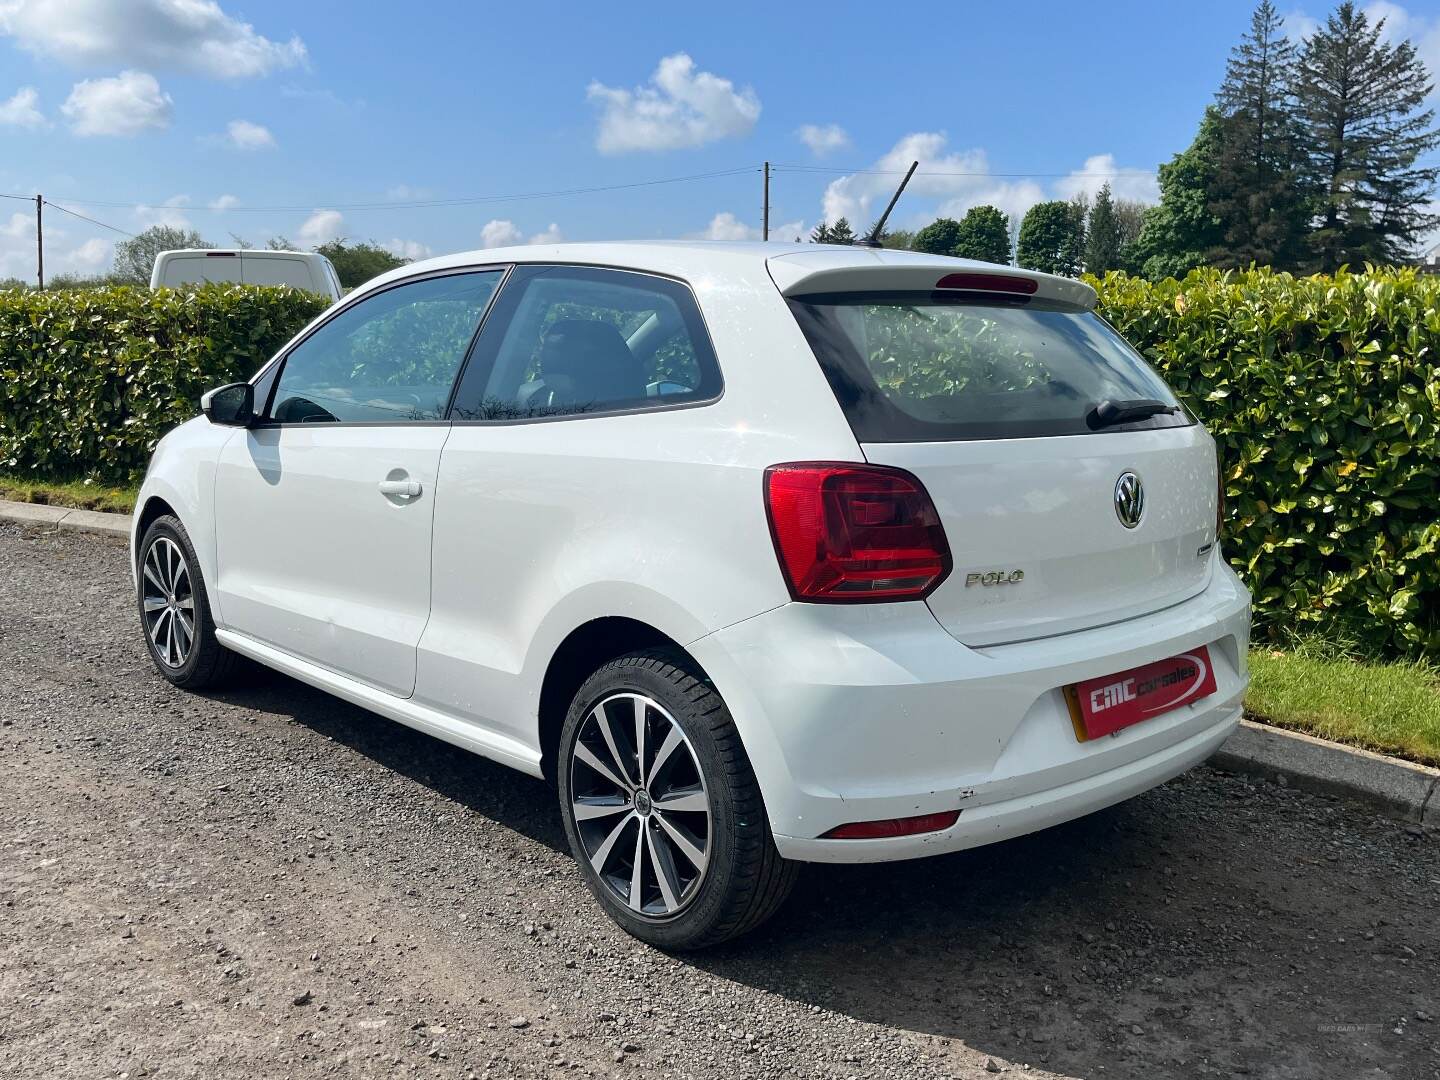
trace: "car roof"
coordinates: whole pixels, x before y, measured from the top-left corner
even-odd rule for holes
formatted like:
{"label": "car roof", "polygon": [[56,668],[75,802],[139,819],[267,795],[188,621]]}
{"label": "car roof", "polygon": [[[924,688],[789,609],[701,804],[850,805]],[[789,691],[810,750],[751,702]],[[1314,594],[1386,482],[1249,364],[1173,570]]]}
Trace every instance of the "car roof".
{"label": "car roof", "polygon": [[319,253],[288,250],[233,248],[195,248],[191,249],[174,249],[161,252],[157,257],[170,256],[204,256],[215,255],[272,258],[270,257],[304,258],[321,257]]}
{"label": "car roof", "polygon": [[682,241],[617,241],[527,245],[459,252],[409,264],[373,279],[356,292],[363,292],[415,274],[492,263],[565,263],[656,273],[692,282],[718,273],[737,272],[746,267],[767,271],[785,295],[821,290],[849,291],[878,288],[877,278],[888,288],[932,288],[939,277],[956,272],[1010,276],[1035,281],[1037,295],[1087,307],[1095,304],[1096,292],[1081,281],[1008,266],[900,250],[854,246],[780,242]]}

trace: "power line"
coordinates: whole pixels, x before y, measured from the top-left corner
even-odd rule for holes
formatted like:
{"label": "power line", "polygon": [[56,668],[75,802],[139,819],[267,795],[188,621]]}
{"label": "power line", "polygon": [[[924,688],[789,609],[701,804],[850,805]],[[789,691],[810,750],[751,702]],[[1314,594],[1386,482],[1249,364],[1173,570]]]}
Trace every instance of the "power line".
{"label": "power line", "polygon": [[308,213],[320,208],[346,212],[377,210],[417,209],[554,198],[697,181],[759,172],[760,168],[755,165],[703,173],[626,183],[539,191],[416,200],[398,200],[350,204],[319,201],[306,204],[265,206],[238,205],[221,208],[209,207],[178,207],[173,204],[155,203],[138,203],[72,198],[66,201],[79,205],[146,210],[182,210],[186,213],[201,212],[227,212]]}
{"label": "power line", "polygon": [[68,214],[79,219],[126,236],[133,238],[136,234],[76,212],[49,200],[45,198],[44,205]]}
{"label": "power line", "polygon": [[[1116,178],[1146,175],[1143,170],[1100,172],[1086,171],[1064,172],[1036,172],[1032,173],[934,170],[921,170],[916,172],[915,176],[942,176],[984,178]],[[864,169],[791,164],[772,164],[772,169],[796,172],[873,175],[903,175],[907,170]]]}
{"label": "power line", "polygon": [[0,193],[0,197],[25,201],[29,202],[33,202],[35,196],[31,195],[25,195],[4,193]]}

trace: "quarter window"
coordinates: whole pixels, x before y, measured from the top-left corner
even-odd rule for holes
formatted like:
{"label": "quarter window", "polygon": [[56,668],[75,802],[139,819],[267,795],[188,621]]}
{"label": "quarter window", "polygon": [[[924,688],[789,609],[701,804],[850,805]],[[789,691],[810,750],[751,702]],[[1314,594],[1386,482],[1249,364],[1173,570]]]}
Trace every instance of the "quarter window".
{"label": "quarter window", "polygon": [[457,375],[477,326],[504,272],[493,270],[426,278],[389,288],[345,309],[316,330],[286,356],[268,416],[277,423],[354,422],[403,423],[442,419]]}
{"label": "quarter window", "polygon": [[496,333],[483,335],[473,372],[457,398],[456,419],[501,421],[638,410],[711,399],[720,393],[720,373],[692,295],[684,284],[644,274],[578,267],[519,268],[499,301],[495,319]]}

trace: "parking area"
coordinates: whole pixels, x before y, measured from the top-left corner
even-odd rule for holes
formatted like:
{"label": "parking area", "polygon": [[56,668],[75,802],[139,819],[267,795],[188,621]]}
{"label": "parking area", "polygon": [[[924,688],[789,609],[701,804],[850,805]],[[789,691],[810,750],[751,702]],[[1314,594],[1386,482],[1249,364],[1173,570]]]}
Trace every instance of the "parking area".
{"label": "parking area", "polygon": [[984,1077],[999,1071],[1042,1077],[1440,1078],[1440,842],[1356,807],[1201,768],[1141,798],[1046,833],[960,855],[888,866],[810,868],[782,914],[755,934],[714,952],[672,958],[628,939],[596,909],[569,863],[550,788],[258,668],[217,696],[184,695],[153,674],[136,629],[123,545],[108,538],[56,533],[0,524],[0,1073],[7,1077],[373,1076]]}

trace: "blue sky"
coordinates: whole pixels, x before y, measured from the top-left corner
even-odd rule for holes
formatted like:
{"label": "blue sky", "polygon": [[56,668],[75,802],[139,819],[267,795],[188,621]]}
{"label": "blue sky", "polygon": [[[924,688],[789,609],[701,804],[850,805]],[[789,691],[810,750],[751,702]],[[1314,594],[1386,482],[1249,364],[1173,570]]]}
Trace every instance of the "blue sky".
{"label": "blue sky", "polygon": [[[1175,5],[1144,2],[907,5],[886,22],[880,5],[631,3],[601,15],[601,4],[412,2],[405,6],[252,0],[0,0],[0,193],[34,194],[131,233],[157,221],[192,225],[217,243],[236,233],[258,244],[277,233],[311,244],[337,235],[378,241],[412,257],[517,240],[759,236],[762,160],[774,161],[772,224],[784,237],[840,213],[868,222],[914,156],[923,166],[893,221],[909,227],[984,201],[1018,213],[1033,201],[1096,188],[1107,178],[1121,195],[1154,199],[1154,167],[1188,144],[1250,14],[1251,0]],[[47,209],[47,265],[52,272],[104,270],[118,234]],[[17,200],[0,200],[0,277],[33,275],[33,211]],[[1433,62],[1440,59],[1440,3],[1370,3]],[[417,207],[410,203],[622,185],[715,173],[702,179],[553,197]],[[1308,0],[1282,8],[1299,31],[1329,8]]]}

